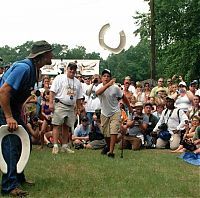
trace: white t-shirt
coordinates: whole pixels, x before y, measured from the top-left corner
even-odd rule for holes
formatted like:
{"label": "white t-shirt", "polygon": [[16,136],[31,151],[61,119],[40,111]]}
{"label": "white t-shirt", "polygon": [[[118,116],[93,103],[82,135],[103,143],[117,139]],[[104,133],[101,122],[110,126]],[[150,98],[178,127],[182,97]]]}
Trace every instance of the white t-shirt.
{"label": "white t-shirt", "polygon": [[[98,95],[99,99],[100,99],[101,107],[101,112],[104,116],[109,117],[110,117],[116,112],[120,111],[120,109],[118,103],[118,99],[121,99],[123,95],[123,93],[120,89],[116,84],[114,84],[106,89],[101,95]],[[96,91],[103,87],[103,86],[102,82],[101,85],[100,83],[96,89]]]}
{"label": "white t-shirt", "polygon": [[53,82],[51,87],[50,90],[51,91],[55,93],[55,98],[57,98],[63,103],[69,105],[75,105],[77,99],[81,99],[83,97],[83,93],[82,88],[80,81],[76,78],[71,79],[66,76],[68,75],[64,74],[57,75]]}
{"label": "white t-shirt", "polygon": [[88,97],[86,103],[85,108],[86,112],[95,112],[96,109],[101,109],[100,101],[96,94],[96,91],[97,87],[95,84],[94,87],[92,83],[88,88],[88,90],[87,89],[86,94],[88,94],[88,91],[91,90],[91,86],[92,88],[92,90],[90,96],[86,96]]}
{"label": "white t-shirt", "polygon": [[200,97],[200,89],[198,89],[195,93],[195,95],[199,95]]}

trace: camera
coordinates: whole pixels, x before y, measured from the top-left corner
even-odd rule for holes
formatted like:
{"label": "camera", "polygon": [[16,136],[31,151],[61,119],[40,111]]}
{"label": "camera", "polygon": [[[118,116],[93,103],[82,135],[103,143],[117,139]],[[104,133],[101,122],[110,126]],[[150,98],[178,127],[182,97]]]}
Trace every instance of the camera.
{"label": "camera", "polygon": [[93,83],[95,84],[98,83],[98,79],[94,79]]}
{"label": "camera", "polygon": [[162,130],[163,131],[167,131],[168,127],[169,126],[165,123],[162,123],[159,127],[158,125],[158,129]]}
{"label": "camera", "polygon": [[134,119],[136,121],[142,120],[143,118],[139,116],[135,116]]}

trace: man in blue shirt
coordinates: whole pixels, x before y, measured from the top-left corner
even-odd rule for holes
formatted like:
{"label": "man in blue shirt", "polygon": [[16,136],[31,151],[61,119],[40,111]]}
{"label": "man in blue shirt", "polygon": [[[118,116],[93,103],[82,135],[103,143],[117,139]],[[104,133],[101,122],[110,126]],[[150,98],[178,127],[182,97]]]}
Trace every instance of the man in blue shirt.
{"label": "man in blue shirt", "polygon": [[[22,119],[21,114],[22,106],[25,101],[30,95],[34,87],[35,82],[38,81],[39,71],[42,66],[47,65],[51,65],[52,53],[52,46],[48,42],[44,41],[36,41],[31,48],[31,52],[27,59],[20,61],[14,63],[4,74],[0,79],[0,125],[8,124],[8,129],[11,133],[17,129],[18,125],[22,125],[26,130],[26,126]],[[24,183],[29,183],[25,178],[24,173],[18,174],[16,171],[16,165],[20,157],[21,153],[21,142],[19,137],[15,135],[8,135],[3,138],[2,144],[2,152],[5,160],[7,164],[8,170],[7,174],[2,174],[2,186],[1,190],[2,194],[8,194],[14,196],[24,196],[28,194],[27,192],[20,189],[19,186]]]}
{"label": "man in blue shirt", "polygon": [[84,148],[84,144],[88,142],[89,140],[89,134],[91,131],[91,129],[88,117],[87,116],[83,116],[81,119],[81,124],[76,127],[74,131],[74,135],[72,135],[72,139],[75,146],[75,149]]}

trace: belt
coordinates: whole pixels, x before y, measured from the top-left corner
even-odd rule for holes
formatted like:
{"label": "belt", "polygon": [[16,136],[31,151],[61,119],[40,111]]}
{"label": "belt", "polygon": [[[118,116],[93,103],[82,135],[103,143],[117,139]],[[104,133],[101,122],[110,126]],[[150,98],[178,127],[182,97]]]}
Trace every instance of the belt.
{"label": "belt", "polygon": [[60,103],[66,106],[69,106],[70,107],[74,105],[69,105],[62,102],[57,98],[55,98],[55,103]]}

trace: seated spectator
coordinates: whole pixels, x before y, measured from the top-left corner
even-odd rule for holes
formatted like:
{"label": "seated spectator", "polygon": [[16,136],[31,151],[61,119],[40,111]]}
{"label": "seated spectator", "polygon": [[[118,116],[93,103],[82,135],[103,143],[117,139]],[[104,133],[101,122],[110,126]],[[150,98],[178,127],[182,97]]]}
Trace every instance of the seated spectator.
{"label": "seated spectator", "polygon": [[127,128],[127,132],[120,144],[120,148],[136,150],[139,150],[144,144],[144,135],[148,125],[148,116],[143,113],[142,114],[143,109],[143,105],[141,102],[137,102],[135,105],[135,112],[132,114],[130,114],[128,119],[126,123],[122,126],[122,130],[125,131],[126,131]]}
{"label": "seated spectator", "polygon": [[39,135],[40,128],[39,130],[40,120],[37,118],[39,117],[37,117],[32,113],[30,116],[30,118],[27,124],[27,127],[31,136],[31,139],[32,143],[38,145],[36,144],[40,144],[40,133]]}
{"label": "seated spectator", "polygon": [[76,127],[74,131],[74,134],[72,135],[72,139],[75,149],[79,149],[82,148],[82,149],[84,148],[84,144],[87,144],[89,140],[89,134],[91,131],[91,129],[88,117],[87,116],[83,116],[81,119],[81,124]]}
{"label": "seated spectator", "polygon": [[153,130],[153,131],[158,133],[158,137],[156,145],[156,148],[165,148],[169,142],[170,146],[170,149],[173,150],[177,149],[181,140],[181,130],[183,130],[185,125],[185,121],[189,120],[188,119],[187,115],[181,110],[175,108],[174,104],[175,102],[173,98],[170,98],[169,95],[166,99],[166,109],[163,111],[159,121]]}
{"label": "seated spectator", "polygon": [[51,119],[52,121],[52,112],[49,108],[49,97],[50,91],[46,89],[43,94],[42,111],[41,113],[43,117],[43,121],[40,133],[40,138],[41,148],[43,148],[44,144],[44,134],[47,132],[52,130]]}
{"label": "seated spectator", "polygon": [[146,148],[155,148],[155,146],[157,138],[156,136],[152,135],[153,130],[156,125],[158,121],[158,118],[152,114],[152,110],[153,106],[151,103],[145,103],[144,108],[144,113],[148,116],[149,120],[147,128],[145,132],[145,138]]}
{"label": "seated spectator", "polygon": [[186,148],[184,148],[184,141],[187,140],[192,140],[195,134],[196,129],[200,126],[200,117],[196,116],[195,115],[192,119],[191,128],[189,128],[189,122],[186,122],[185,127],[186,131],[183,138],[183,142],[182,140],[179,146],[176,150],[175,150],[171,152],[176,152],[174,153],[179,152],[177,153],[181,152],[179,153],[186,151]]}
{"label": "seated spectator", "polygon": [[104,138],[104,136],[101,131],[101,127],[100,116],[101,113],[100,110],[96,110],[94,115],[93,116],[93,121],[91,127],[91,132],[89,134],[89,141],[86,145],[85,143],[84,146],[86,149],[101,149],[105,147],[106,146],[106,142]]}
{"label": "seated spectator", "polygon": [[193,104],[191,108],[190,107],[187,113],[186,113],[190,121],[195,115],[199,116],[198,115],[200,116],[200,96],[196,95],[195,95],[193,99]]}
{"label": "seated spectator", "polygon": [[156,106],[156,111],[153,112],[153,115],[157,117],[158,119],[159,120],[161,116],[162,112],[164,109],[164,104],[160,103],[159,102]]}
{"label": "seated spectator", "polygon": [[193,137],[193,142],[196,147],[197,148],[193,151],[195,154],[199,154],[200,152],[200,127],[199,125],[196,129],[195,134]]}

